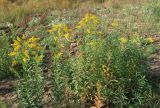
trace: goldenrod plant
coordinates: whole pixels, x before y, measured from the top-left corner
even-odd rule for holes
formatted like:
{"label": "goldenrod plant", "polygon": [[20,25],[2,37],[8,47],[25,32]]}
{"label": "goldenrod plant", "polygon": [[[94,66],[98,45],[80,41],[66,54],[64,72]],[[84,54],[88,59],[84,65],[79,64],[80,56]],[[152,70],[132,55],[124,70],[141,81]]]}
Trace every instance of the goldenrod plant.
{"label": "goldenrod plant", "polygon": [[42,47],[38,44],[40,43],[36,43],[41,39],[34,37],[34,36],[28,39],[27,38],[24,34],[21,39],[18,35],[16,41],[15,39],[12,45],[13,49],[13,51],[8,54],[8,55],[13,57],[14,61],[13,59],[13,65],[14,65],[19,62],[19,63],[26,64],[29,60],[33,59],[38,63],[42,60],[42,56],[40,52],[40,55],[39,53],[42,49]]}
{"label": "goldenrod plant", "polygon": [[40,40],[40,38],[34,36],[30,37],[28,37],[25,35],[24,35],[20,37],[16,36],[18,37],[13,41],[12,47],[13,47],[12,51],[8,54],[11,58],[12,56],[12,66],[14,66],[17,64],[21,64],[22,66],[22,74],[18,73],[16,74],[19,76],[20,80],[17,87],[18,99],[19,97],[21,107],[24,108],[36,108],[41,106],[41,104],[40,104],[43,94],[43,75],[41,67],[40,67],[42,62],[43,56],[43,48],[39,42]]}

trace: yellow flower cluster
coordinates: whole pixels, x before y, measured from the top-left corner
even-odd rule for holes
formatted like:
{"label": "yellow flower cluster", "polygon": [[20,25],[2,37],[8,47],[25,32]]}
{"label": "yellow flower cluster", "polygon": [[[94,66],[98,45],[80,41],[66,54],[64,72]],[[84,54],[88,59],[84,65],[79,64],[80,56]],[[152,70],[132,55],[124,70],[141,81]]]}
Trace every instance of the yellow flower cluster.
{"label": "yellow flower cluster", "polygon": [[145,38],[144,41],[147,43],[151,43],[155,42],[155,39],[151,37],[147,37],[149,38]]}
{"label": "yellow flower cluster", "polygon": [[128,38],[124,37],[119,38],[119,40],[121,44],[125,44],[129,41],[133,43],[133,44],[140,45],[140,44],[142,41],[148,44],[150,44],[156,41],[155,40],[155,39],[151,37],[145,38],[144,39],[139,36],[138,34],[134,34],[131,38],[130,41]]}
{"label": "yellow flower cluster", "polygon": [[118,20],[113,20],[113,23],[112,21],[111,25],[113,28],[117,28],[119,25],[119,24]]}
{"label": "yellow flower cluster", "polygon": [[[84,29],[88,24],[91,24],[95,26],[99,23],[99,18],[96,16],[92,14],[86,14],[84,18],[82,18],[82,19],[78,24],[76,28],[80,29]],[[88,28],[87,30],[89,32],[90,32]]]}
{"label": "yellow flower cluster", "polygon": [[72,35],[71,34],[72,30],[65,24],[56,24],[58,25],[54,25],[53,24],[52,29],[48,30],[49,33],[55,33],[54,40],[57,41],[59,41],[57,40],[61,37],[62,39],[63,37],[67,39],[68,40]]}
{"label": "yellow flower cluster", "polygon": [[140,45],[141,43],[141,36],[137,33],[136,33],[132,36],[131,37],[131,41],[133,44]]}
{"label": "yellow flower cluster", "polygon": [[33,58],[36,62],[40,62],[41,61],[43,57],[40,53],[43,48],[40,46],[39,41],[41,39],[34,36],[30,38],[27,38],[27,36],[23,35],[22,38],[18,37],[17,38],[12,45],[13,48],[12,53],[11,51],[8,55],[12,57],[13,57],[13,61],[12,64],[14,65],[19,62],[22,63],[27,63],[29,59]]}
{"label": "yellow flower cluster", "polygon": [[[53,38],[54,44],[56,44],[57,48],[62,49],[60,48],[64,48],[71,40],[72,36],[72,28],[71,30],[67,24],[56,24],[58,25],[53,25],[51,29],[47,31],[50,33],[51,33]],[[59,51],[55,53],[61,53]]]}
{"label": "yellow flower cluster", "polygon": [[64,47],[67,46],[68,43],[68,46],[71,41],[72,35],[72,28],[71,30],[67,24],[56,24],[58,25],[53,25],[51,29],[47,31],[52,34],[54,44],[56,45],[56,49],[54,49],[54,53],[53,55],[54,59],[58,59],[62,56],[64,51]]}
{"label": "yellow flower cluster", "polygon": [[128,41],[129,40],[125,37],[120,37],[122,38],[119,38],[120,43],[122,44],[126,44]]}
{"label": "yellow flower cluster", "polygon": [[109,73],[110,69],[109,66],[105,65],[102,65],[102,68],[104,73],[107,78],[110,76],[110,71]]}

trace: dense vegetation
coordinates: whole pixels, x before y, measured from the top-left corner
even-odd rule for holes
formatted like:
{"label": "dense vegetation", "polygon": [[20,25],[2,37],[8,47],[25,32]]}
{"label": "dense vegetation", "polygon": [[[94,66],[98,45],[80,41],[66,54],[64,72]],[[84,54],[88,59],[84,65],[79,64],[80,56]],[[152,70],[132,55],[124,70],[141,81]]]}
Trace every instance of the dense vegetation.
{"label": "dense vegetation", "polygon": [[[0,22],[0,80],[6,79],[11,77],[16,79],[15,89],[18,100],[18,106],[21,108],[46,108],[46,102],[49,107],[58,108],[118,108],[136,108],[159,108],[160,104],[159,83],[154,84],[150,78],[151,66],[150,56],[155,53],[160,46],[154,43],[158,40],[151,34],[159,34],[160,28],[160,4],[159,0],[145,1],[142,2],[129,0],[115,1],[95,0],[93,4],[87,7],[91,2],[80,1],[80,0],[73,3],[72,0],[65,0],[61,2],[62,6],[57,7],[58,1],[54,0],[37,0],[33,1],[29,0],[21,1],[7,0],[9,1],[0,0],[0,5],[2,5],[0,12],[1,17]],[[7,107],[0,100],[0,107]],[[12,7],[16,7],[12,11]],[[49,92],[49,96],[45,94]],[[4,6],[10,6],[4,11],[7,8]]]}

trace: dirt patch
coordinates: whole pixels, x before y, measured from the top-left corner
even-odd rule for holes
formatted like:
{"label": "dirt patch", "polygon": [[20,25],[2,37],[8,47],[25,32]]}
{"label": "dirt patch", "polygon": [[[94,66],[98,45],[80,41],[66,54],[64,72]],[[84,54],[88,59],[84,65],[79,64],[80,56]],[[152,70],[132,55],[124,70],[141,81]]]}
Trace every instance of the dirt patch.
{"label": "dirt patch", "polygon": [[7,80],[0,81],[0,100],[4,102],[7,106],[9,108],[17,108],[18,107],[17,96],[14,88],[16,87],[14,86],[17,82],[17,80],[15,79],[5,79]]}

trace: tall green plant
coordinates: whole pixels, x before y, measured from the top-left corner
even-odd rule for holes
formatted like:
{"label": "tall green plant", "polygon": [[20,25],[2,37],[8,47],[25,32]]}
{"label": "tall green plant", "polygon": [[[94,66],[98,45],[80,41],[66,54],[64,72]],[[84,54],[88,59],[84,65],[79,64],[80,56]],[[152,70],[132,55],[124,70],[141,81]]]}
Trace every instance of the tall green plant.
{"label": "tall green plant", "polygon": [[22,74],[18,73],[17,73],[19,76],[19,81],[17,87],[18,99],[19,97],[20,103],[20,107],[25,108],[38,108],[42,107],[41,103],[43,94],[43,73],[41,67],[41,65],[43,57],[43,48],[40,43],[40,39],[34,36],[29,38],[27,36],[23,35],[20,39],[20,37],[17,37],[17,39],[15,39],[12,45],[13,49],[12,50],[8,55],[12,57],[12,65],[15,65],[20,64],[22,67]]}

